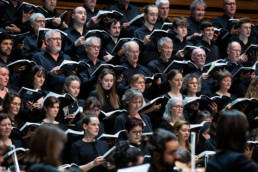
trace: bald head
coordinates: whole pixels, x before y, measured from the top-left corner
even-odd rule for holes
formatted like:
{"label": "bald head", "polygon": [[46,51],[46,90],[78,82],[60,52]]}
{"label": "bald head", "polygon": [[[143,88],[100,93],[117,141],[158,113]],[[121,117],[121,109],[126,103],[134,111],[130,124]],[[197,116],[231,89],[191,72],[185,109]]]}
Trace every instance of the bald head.
{"label": "bald head", "polygon": [[201,48],[197,48],[193,50],[192,53],[191,58],[194,63],[200,68],[202,68],[204,65],[206,61],[206,55],[205,51]]}
{"label": "bald head", "polygon": [[227,50],[228,58],[229,60],[235,63],[239,62],[240,58],[241,50],[241,46],[238,42],[234,41],[230,43],[229,42]]}

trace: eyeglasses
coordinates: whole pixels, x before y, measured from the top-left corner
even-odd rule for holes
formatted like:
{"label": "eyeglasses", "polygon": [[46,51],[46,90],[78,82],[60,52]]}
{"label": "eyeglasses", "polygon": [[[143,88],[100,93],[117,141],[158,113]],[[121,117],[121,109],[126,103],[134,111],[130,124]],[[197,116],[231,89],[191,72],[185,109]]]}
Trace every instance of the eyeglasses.
{"label": "eyeglasses", "polygon": [[139,51],[133,51],[129,50],[128,52],[132,54],[139,54]]}
{"label": "eyeglasses", "polygon": [[46,21],[44,20],[35,20],[36,23],[46,23]]}
{"label": "eyeglasses", "polygon": [[21,103],[11,102],[11,105],[16,106],[21,106]]}
{"label": "eyeglasses", "polygon": [[174,109],[179,110],[183,109],[183,106],[173,106]]}
{"label": "eyeglasses", "polygon": [[131,132],[131,133],[137,135],[141,135],[142,134],[142,130],[136,131],[138,130],[134,130],[132,131]]}
{"label": "eyeglasses", "polygon": [[88,46],[94,49],[100,49],[101,47],[100,46],[90,45]]}
{"label": "eyeglasses", "polygon": [[63,40],[59,37],[53,38],[55,37],[51,38],[48,39],[52,40],[57,41],[61,41]]}

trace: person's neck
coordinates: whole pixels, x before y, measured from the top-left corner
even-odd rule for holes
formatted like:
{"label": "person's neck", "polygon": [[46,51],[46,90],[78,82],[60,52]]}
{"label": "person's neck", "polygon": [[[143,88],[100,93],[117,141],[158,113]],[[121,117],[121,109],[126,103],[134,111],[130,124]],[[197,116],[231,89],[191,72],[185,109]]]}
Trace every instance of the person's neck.
{"label": "person's neck", "polygon": [[211,40],[206,37],[203,37],[202,40],[206,42],[210,45],[211,45]]}
{"label": "person's neck", "polygon": [[76,31],[80,33],[80,35],[83,35],[84,25],[83,24],[75,23],[74,22],[73,26]]}
{"label": "person's neck", "polygon": [[190,97],[197,97],[196,93],[192,92],[187,92],[187,96]]}
{"label": "person's neck", "polygon": [[56,61],[57,61],[59,56],[59,52],[55,53],[48,51],[48,52],[52,58]]}
{"label": "person's neck", "polygon": [[40,90],[41,90],[41,86],[38,85],[34,83],[33,86],[33,87],[36,91],[37,89]]}
{"label": "person's neck", "polygon": [[131,63],[129,62],[130,65],[134,68],[138,67],[137,66],[137,63]]}
{"label": "person's neck", "polygon": [[226,89],[220,89],[216,92],[222,95],[227,95],[228,94],[228,90]]}
{"label": "person's neck", "polygon": [[169,62],[169,59],[164,57],[164,56],[161,55],[160,58],[162,61],[166,63]]}
{"label": "person's neck", "polygon": [[234,17],[234,14],[225,13],[225,15],[229,17],[231,19],[235,18]]}
{"label": "person's neck", "polygon": [[245,36],[240,34],[239,37],[240,40],[246,45],[248,42],[248,37]]}
{"label": "person's neck", "polygon": [[181,44],[184,40],[184,39],[181,35],[177,34],[176,37],[180,40]]}
{"label": "person's neck", "polygon": [[8,63],[8,56],[1,53],[0,52],[0,57],[5,64]]}
{"label": "person's neck", "polygon": [[111,34],[112,40],[113,38],[114,43],[117,43],[118,41],[118,37],[113,37]]}
{"label": "person's neck", "polygon": [[54,120],[56,119],[51,116],[47,115],[47,116],[43,121],[47,123],[53,124],[57,124],[58,122]]}
{"label": "person's neck", "polygon": [[149,31],[152,31],[154,27],[155,26],[146,21],[144,25],[148,28]]}
{"label": "person's neck", "polygon": [[95,142],[95,136],[93,136],[89,134],[85,133],[84,138],[83,136],[83,141],[86,142]]}
{"label": "person's neck", "polygon": [[11,139],[7,136],[3,136],[5,137],[0,137],[0,140],[5,144],[3,145],[10,146],[12,143]]}
{"label": "person's neck", "polygon": [[7,87],[3,86],[0,85],[0,91],[6,91],[5,88]]}
{"label": "person's neck", "polygon": [[96,65],[97,62],[97,58],[89,56],[87,57],[91,60],[94,65]]}
{"label": "person's neck", "polygon": [[179,90],[175,88],[170,88],[172,89],[168,92],[171,94],[177,96],[181,96],[180,90]]}

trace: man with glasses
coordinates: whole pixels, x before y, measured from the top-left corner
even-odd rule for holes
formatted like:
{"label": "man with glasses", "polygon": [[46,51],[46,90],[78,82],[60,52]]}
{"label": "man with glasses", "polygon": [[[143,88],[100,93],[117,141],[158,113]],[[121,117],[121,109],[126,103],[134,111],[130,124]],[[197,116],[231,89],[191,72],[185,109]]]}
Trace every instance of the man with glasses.
{"label": "man with glasses", "polygon": [[46,32],[45,36],[45,40],[44,40],[46,47],[45,51],[42,51],[35,54],[32,59],[34,61],[39,65],[43,66],[47,72],[49,77],[47,81],[47,86],[50,91],[58,92],[60,93],[62,89],[63,84],[65,80],[65,75],[64,75],[62,70],[60,70],[60,66],[59,65],[65,60],[71,60],[70,56],[69,56],[65,54],[61,51],[62,43],[61,33],[57,30],[51,30]]}
{"label": "man with glasses", "polygon": [[24,40],[24,47],[22,51],[23,58],[24,57],[28,59],[31,59],[32,55],[37,52],[41,51],[45,49],[45,45],[42,41],[42,43],[40,47],[38,47],[37,42],[39,28],[45,28],[45,18],[43,14],[39,13],[35,13],[31,15],[30,20],[30,25],[32,29],[32,31]]}

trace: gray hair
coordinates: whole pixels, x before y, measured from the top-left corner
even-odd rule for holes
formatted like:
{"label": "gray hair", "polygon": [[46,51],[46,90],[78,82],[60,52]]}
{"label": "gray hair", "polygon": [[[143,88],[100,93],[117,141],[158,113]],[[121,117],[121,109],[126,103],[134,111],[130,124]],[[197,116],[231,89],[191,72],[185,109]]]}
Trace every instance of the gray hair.
{"label": "gray hair", "polygon": [[194,0],[190,6],[190,10],[192,10],[198,5],[196,4],[200,4],[200,5],[205,7],[206,9],[207,6],[205,2],[203,1],[205,0]]}
{"label": "gray hair", "polygon": [[53,34],[58,33],[60,36],[61,38],[61,34],[58,30],[54,29],[52,29],[50,30],[45,33],[45,40],[47,40],[52,37]]}
{"label": "gray hair", "polygon": [[183,102],[183,101],[182,99],[177,97],[172,97],[174,98],[170,98],[167,103],[165,107],[165,112],[163,114],[163,119],[167,120],[168,121],[172,121],[172,116],[171,116],[169,108],[170,108],[177,102]]}
{"label": "gray hair", "polygon": [[189,80],[194,79],[192,78],[196,78],[198,83],[198,87],[197,91],[199,92],[201,89],[201,78],[196,75],[197,74],[190,73],[186,75],[185,75],[183,79],[182,87],[182,91],[186,93],[187,91],[188,86],[189,82]]}
{"label": "gray hair", "polygon": [[169,4],[169,0],[156,0],[155,4],[157,7],[161,4]]}
{"label": "gray hair", "polygon": [[30,19],[30,23],[34,23],[36,19],[36,18],[41,17],[45,19],[45,16],[43,14],[39,13],[33,13],[30,17],[29,21]]}
{"label": "gray hair", "polygon": [[205,50],[203,48],[199,47],[198,48],[194,48],[191,55],[193,55],[191,56],[195,55],[196,52],[200,50],[204,52],[206,54]]}
{"label": "gray hair", "polygon": [[131,41],[126,42],[123,47],[125,52],[128,52],[129,47],[135,45],[137,45],[139,47],[138,43],[135,41],[131,40]]}
{"label": "gray hair", "polygon": [[74,75],[69,75],[71,76],[68,76],[65,80],[64,86],[68,87],[71,83],[73,81],[78,81],[80,84],[81,82],[78,76]]}
{"label": "gray hair", "polygon": [[97,40],[101,45],[101,39],[99,37],[93,36],[88,37],[85,41],[84,44],[85,47],[90,45],[90,42],[93,40]]}
{"label": "gray hair", "polygon": [[122,97],[122,101],[126,108],[128,108],[129,103],[136,97],[141,97],[143,103],[143,96],[141,92],[136,88],[131,88],[127,90],[126,91]]}
{"label": "gray hair", "polygon": [[163,37],[160,39],[159,40],[157,44],[158,47],[162,47],[163,43],[166,42],[174,44],[173,43],[173,42],[171,38],[167,37]]}

